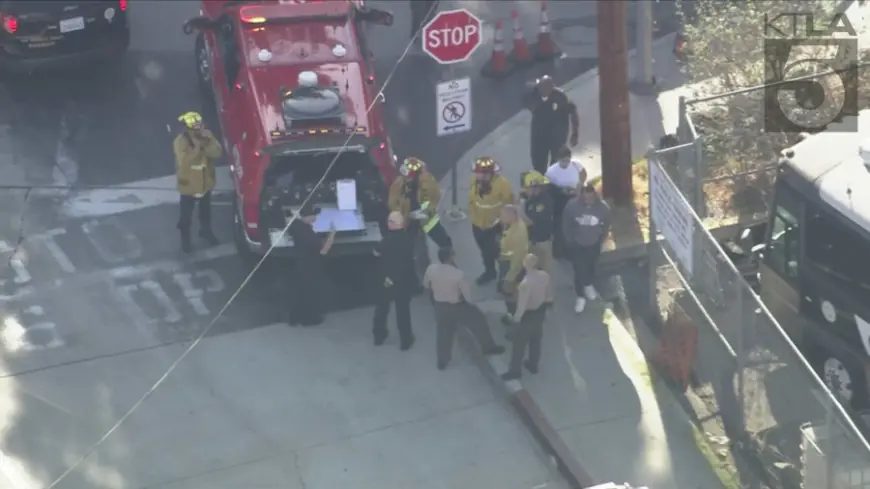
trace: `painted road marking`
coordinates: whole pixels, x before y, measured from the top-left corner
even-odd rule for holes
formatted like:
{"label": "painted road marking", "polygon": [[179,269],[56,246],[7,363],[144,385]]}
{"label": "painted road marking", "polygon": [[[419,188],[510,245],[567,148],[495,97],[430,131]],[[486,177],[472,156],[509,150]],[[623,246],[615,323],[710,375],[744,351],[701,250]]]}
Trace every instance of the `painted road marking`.
{"label": "painted road marking", "polygon": [[[75,193],[63,204],[61,212],[67,217],[74,218],[90,218],[101,217],[144,209],[161,205],[178,205],[177,179],[175,175],[167,176],[126,183],[107,188],[88,190]],[[233,192],[232,179],[228,167],[219,167],[216,171],[216,183],[212,196]]]}
{"label": "painted road marking", "polygon": [[100,220],[95,219],[82,224],[81,228],[88,240],[97,251],[105,262],[112,264],[117,264],[135,260],[141,257],[143,253],[143,246],[139,240],[117,216],[113,216],[106,219]]}
{"label": "painted road marking", "polygon": [[33,287],[24,288],[13,294],[5,296],[0,296],[0,304],[25,299],[58,290],[62,287],[70,287],[74,290],[80,287],[88,287],[117,279],[133,279],[141,277],[153,272],[165,272],[170,273],[181,272],[186,266],[201,262],[232,256],[236,254],[235,246],[230,243],[193,252],[185,259],[166,259],[135,265],[129,265],[83,273],[60,278],[46,284]]}
{"label": "painted road marking", "polygon": [[[138,327],[162,324],[170,325],[177,330],[196,323],[192,321],[185,322],[185,311],[191,310],[199,317],[211,316],[211,312],[205,305],[204,297],[208,294],[215,295],[225,290],[224,280],[215,269],[202,269],[191,273],[181,272],[171,274],[171,278],[155,273],[133,283],[119,283],[127,278],[110,278],[106,284],[111,291],[112,301],[101,302],[98,307],[117,307],[125,314],[132,324]],[[63,324],[59,326],[54,322],[48,320],[44,306],[40,304],[21,304],[11,309],[18,312],[3,316],[0,328],[0,347],[10,352],[28,352],[56,349],[65,346]],[[54,310],[55,320],[62,320],[70,316],[63,311]],[[25,300],[41,300],[36,296],[28,296]],[[76,329],[91,330],[77,325]],[[172,290],[172,285],[177,285],[178,291]],[[45,304],[52,304],[50,298]]]}

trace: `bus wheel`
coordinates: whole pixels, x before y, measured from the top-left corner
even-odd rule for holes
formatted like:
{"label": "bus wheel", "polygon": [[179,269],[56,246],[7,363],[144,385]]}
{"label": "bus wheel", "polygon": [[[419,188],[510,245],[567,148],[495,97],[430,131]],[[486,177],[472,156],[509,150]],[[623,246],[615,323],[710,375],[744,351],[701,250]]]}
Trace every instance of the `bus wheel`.
{"label": "bus wheel", "polygon": [[867,390],[865,386],[866,380],[862,372],[850,367],[850,365],[829,353],[825,353],[819,366],[822,379],[833,394],[844,404],[858,411],[867,405]]}

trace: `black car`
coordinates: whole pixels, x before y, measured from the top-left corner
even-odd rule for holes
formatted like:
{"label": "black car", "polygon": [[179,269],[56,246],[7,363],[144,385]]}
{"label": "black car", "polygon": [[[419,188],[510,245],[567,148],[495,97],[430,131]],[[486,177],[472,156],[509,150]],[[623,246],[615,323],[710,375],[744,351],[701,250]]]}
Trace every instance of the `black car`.
{"label": "black car", "polygon": [[13,72],[30,72],[43,67],[68,66],[77,65],[90,60],[121,55],[129,47],[128,0],[100,0],[78,1],[48,0],[0,0],[0,71]]}

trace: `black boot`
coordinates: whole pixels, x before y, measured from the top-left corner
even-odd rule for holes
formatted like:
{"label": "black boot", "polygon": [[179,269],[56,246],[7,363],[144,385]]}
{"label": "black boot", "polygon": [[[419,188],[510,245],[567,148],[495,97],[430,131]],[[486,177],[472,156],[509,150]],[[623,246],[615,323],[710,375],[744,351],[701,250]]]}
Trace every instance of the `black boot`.
{"label": "black boot", "polygon": [[476,279],[477,285],[484,285],[489,283],[493,281],[497,278],[497,274],[493,271],[486,271]]}
{"label": "black boot", "polygon": [[186,253],[190,253],[192,250],[192,246],[190,238],[189,233],[181,231],[181,248],[182,252]]}
{"label": "black boot", "polygon": [[220,243],[216,237],[210,229],[206,228],[207,229],[200,229],[199,236],[207,242],[211,246],[216,246]]}

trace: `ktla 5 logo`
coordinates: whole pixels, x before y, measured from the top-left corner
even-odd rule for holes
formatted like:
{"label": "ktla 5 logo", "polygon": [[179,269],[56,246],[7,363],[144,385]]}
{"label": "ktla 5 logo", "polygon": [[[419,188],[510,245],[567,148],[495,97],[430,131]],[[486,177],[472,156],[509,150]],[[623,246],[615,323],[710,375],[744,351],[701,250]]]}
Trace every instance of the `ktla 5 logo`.
{"label": "ktla 5 logo", "polygon": [[[765,85],[764,124],[766,132],[784,132],[788,133],[815,132],[827,129],[842,132],[853,132],[857,130],[857,120],[843,117],[857,115],[858,97],[858,74],[857,70],[858,46],[856,39],[823,39],[815,38],[764,39],[765,65]],[[846,122],[834,127],[828,125],[836,122]],[[824,73],[831,73],[824,76],[813,76]]]}

